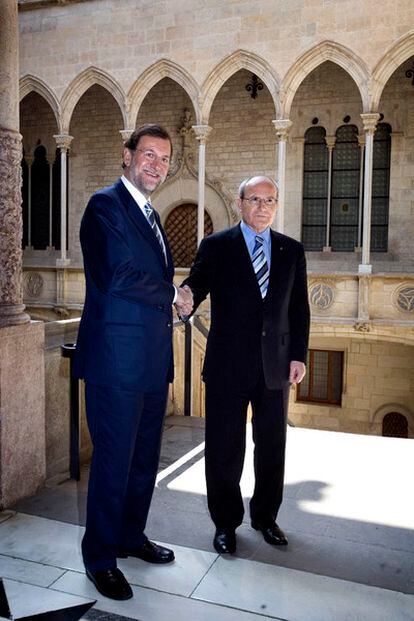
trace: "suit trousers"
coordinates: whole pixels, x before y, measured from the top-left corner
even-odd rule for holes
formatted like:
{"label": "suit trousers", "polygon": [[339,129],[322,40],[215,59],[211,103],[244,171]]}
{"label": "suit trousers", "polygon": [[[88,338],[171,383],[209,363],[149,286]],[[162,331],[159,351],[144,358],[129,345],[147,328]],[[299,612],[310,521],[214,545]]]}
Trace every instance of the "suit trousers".
{"label": "suit trousers", "polygon": [[243,468],[246,440],[246,423],[248,404],[252,404],[252,424],[254,447],[254,463],[255,485],[253,495],[250,502],[250,515],[252,519],[263,524],[269,524],[275,520],[282,501],[283,493],[286,435],[289,383],[285,388],[278,390],[267,389],[262,372],[253,388],[240,388],[230,390],[218,384],[206,383],[206,433],[205,456],[208,507],[213,521],[217,528],[229,528],[234,529],[243,522],[244,508],[240,487],[240,481]]}
{"label": "suit trousers", "polygon": [[86,569],[93,571],[105,570],[116,567],[116,558],[120,547],[136,547],[145,543],[144,531],[154,487],[159,460],[160,446],[166,403],[168,385],[159,393],[145,393],[86,383],[85,391],[87,419],[93,446],[88,492],[86,529],[82,544],[82,553]]}

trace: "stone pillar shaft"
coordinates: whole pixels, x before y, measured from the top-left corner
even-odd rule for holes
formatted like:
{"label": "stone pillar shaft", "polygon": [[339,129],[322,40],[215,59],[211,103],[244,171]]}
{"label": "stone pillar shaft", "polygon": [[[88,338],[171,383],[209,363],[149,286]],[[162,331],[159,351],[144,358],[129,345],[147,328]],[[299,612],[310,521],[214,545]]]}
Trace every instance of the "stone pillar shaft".
{"label": "stone pillar shaft", "polygon": [[65,134],[54,135],[56,142],[61,154],[61,235],[61,256],[58,260],[58,267],[66,267],[69,262],[67,258],[67,154],[73,137]]}
{"label": "stone pillar shaft", "polygon": [[25,314],[22,295],[22,247],[21,174],[22,138],[19,132],[18,63],[18,26],[17,3],[13,0],[0,0],[0,54],[1,62],[0,77],[1,81],[0,98],[0,272],[0,328],[28,322],[30,317]]}
{"label": "stone pillar shaft", "polygon": [[364,182],[364,166],[365,144],[365,135],[358,135],[358,141],[360,149],[360,174],[359,193],[358,216],[358,249],[360,250],[362,247],[362,232],[363,210],[363,204]]}
{"label": "stone pillar shaft", "polygon": [[286,145],[290,129],[292,125],[292,120],[287,119],[272,120],[276,134],[278,145],[278,164],[277,177],[279,189],[278,196],[278,207],[276,215],[276,227],[279,232],[284,233],[284,227],[285,195],[286,156]]}
{"label": "stone pillar shaft", "polygon": [[377,123],[380,117],[379,113],[366,113],[361,115],[365,137],[365,153],[364,186],[364,212],[362,236],[362,263],[359,267],[359,273],[371,273],[372,267],[370,264],[370,248],[371,226],[372,189],[373,155],[374,135]]}
{"label": "stone pillar shaft", "polygon": [[333,150],[336,140],[336,136],[326,136],[325,141],[327,145],[328,151],[328,182],[327,195],[326,218],[326,237],[324,251],[331,251],[331,205],[332,183],[332,168]]}
{"label": "stone pillar shaft", "polygon": [[212,129],[209,125],[195,125],[191,127],[194,131],[196,138],[199,142],[199,154],[198,177],[198,198],[197,221],[197,245],[199,246],[204,236],[204,219],[205,197],[205,148],[207,139]]}

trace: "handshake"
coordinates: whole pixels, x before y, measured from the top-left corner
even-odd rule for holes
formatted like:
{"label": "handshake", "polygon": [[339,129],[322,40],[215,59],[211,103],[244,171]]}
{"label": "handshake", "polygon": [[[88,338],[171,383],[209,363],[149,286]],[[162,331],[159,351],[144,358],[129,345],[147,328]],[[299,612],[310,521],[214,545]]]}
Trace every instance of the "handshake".
{"label": "handshake", "polygon": [[191,313],[193,309],[193,295],[191,290],[188,285],[184,285],[177,289],[177,297],[175,303],[175,305],[179,318],[184,321],[188,318]]}

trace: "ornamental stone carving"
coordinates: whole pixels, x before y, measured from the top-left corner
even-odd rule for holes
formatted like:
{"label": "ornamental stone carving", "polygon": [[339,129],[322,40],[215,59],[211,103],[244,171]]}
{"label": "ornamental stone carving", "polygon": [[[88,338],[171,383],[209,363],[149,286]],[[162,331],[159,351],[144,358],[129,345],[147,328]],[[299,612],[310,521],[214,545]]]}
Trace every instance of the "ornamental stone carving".
{"label": "ornamental stone carving", "polygon": [[0,308],[0,325],[12,325],[29,321],[29,317],[22,313],[24,307],[22,303],[21,278],[22,253],[21,244],[22,217],[21,202],[21,169],[20,164],[22,156],[21,135],[15,131],[0,127],[0,219],[1,223],[0,234]]}
{"label": "ornamental stone carving", "polygon": [[395,291],[394,296],[394,303],[400,312],[401,311],[410,313],[414,312],[414,286],[410,285],[402,285]]}
{"label": "ornamental stone carving", "polygon": [[310,299],[311,305],[320,310],[325,310],[332,306],[334,299],[334,292],[333,288],[328,285],[324,283],[316,283],[311,287],[310,292]]}
{"label": "ornamental stone carving", "polygon": [[27,297],[35,298],[39,297],[43,289],[44,283],[43,277],[37,272],[26,272],[24,276],[24,292]]}

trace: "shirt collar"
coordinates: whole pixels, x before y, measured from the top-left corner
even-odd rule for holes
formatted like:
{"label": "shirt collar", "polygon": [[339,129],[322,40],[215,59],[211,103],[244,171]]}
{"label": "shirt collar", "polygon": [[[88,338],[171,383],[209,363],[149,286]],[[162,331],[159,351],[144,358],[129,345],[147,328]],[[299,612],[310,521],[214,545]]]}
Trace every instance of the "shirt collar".
{"label": "shirt collar", "polygon": [[124,184],[126,188],[130,193],[139,207],[143,210],[147,202],[150,202],[149,198],[146,198],[123,174],[120,179]]}
{"label": "shirt collar", "polygon": [[257,233],[242,220],[240,224],[242,230],[245,237],[250,241],[254,242],[257,235],[263,238],[268,245],[270,242],[270,227],[268,227],[263,231],[261,233]]}

